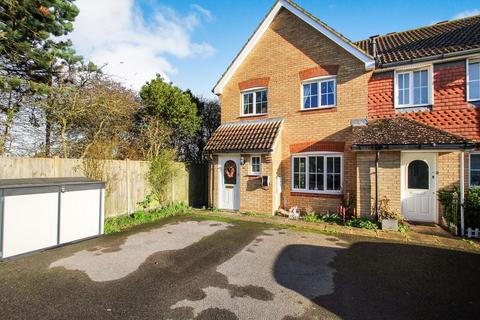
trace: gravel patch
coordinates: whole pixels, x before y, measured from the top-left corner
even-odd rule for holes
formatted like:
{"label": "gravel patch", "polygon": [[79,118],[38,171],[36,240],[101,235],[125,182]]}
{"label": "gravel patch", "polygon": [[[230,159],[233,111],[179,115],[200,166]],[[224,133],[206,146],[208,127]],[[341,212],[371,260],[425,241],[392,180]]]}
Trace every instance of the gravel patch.
{"label": "gravel patch", "polygon": [[230,259],[217,267],[217,271],[227,277],[229,284],[241,288],[254,288],[258,295],[246,294],[237,294],[225,288],[209,287],[203,289],[205,295],[203,299],[197,300],[183,300],[176,303],[170,308],[193,308],[194,316],[200,315],[211,308],[218,308],[232,312],[240,319],[280,319],[290,316],[294,317],[303,315],[312,305],[310,299],[324,295],[332,294],[334,290],[333,274],[335,270],[329,266],[336,254],[336,250],[343,249],[343,242],[337,238],[332,242],[332,237],[319,234],[298,233],[285,230],[268,230]]}
{"label": "gravel patch", "polygon": [[96,248],[93,250],[84,250],[77,252],[69,257],[61,259],[50,264],[49,268],[60,267],[70,270],[79,270],[85,272],[93,281],[100,282],[115,280],[120,279],[135,271],[150,255],[157,252],[183,249],[218,231],[227,229],[231,224],[221,222],[215,223],[208,221],[190,221],[164,225],[166,226],[146,232],[139,233],[128,237],[124,243],[114,250],[110,248]]}

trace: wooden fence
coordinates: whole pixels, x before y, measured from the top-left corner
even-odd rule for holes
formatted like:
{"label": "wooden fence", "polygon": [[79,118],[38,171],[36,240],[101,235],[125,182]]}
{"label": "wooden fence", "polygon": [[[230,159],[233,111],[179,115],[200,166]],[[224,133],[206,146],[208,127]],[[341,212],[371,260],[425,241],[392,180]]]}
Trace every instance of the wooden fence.
{"label": "wooden fence", "polygon": [[[150,193],[150,189],[146,180],[146,175],[150,163],[143,161],[119,160],[106,160],[103,167],[105,175],[107,178],[107,188],[105,208],[106,216],[114,216],[132,212],[140,208],[138,203],[144,200],[146,196]],[[48,177],[73,177],[84,176],[82,162],[82,160],[76,159],[50,158],[26,158],[2,157],[0,160],[0,179],[23,178]],[[189,203],[189,173],[184,163],[177,163],[180,173],[170,183],[170,201],[181,201]]]}

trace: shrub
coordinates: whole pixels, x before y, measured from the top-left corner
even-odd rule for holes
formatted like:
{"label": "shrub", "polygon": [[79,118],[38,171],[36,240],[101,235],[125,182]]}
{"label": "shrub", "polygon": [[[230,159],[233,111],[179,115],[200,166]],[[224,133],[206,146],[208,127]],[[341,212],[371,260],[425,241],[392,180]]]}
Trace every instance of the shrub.
{"label": "shrub", "polygon": [[465,225],[468,227],[480,227],[480,188],[475,187],[469,189],[466,195],[465,200]]}
{"label": "shrub", "polygon": [[128,228],[133,226],[155,221],[164,218],[168,217],[173,216],[180,213],[184,213],[187,207],[184,203],[178,203],[161,209],[148,212],[146,211],[139,211],[132,214],[115,217],[105,218],[104,231],[106,234],[118,232],[122,231]]}
{"label": "shrub", "polygon": [[378,212],[378,218],[380,222],[384,219],[395,219],[400,221],[403,220],[401,213],[395,210],[391,209],[390,204],[390,200],[386,196],[379,201]]}
{"label": "shrub", "polygon": [[176,153],[173,149],[165,149],[156,156],[151,162],[149,171],[147,175],[148,181],[152,189],[152,193],[158,202],[161,207],[167,205],[168,199],[168,193],[171,181],[178,173],[178,169],[176,166],[174,161]]}
{"label": "shrub", "polygon": [[438,199],[443,209],[443,215],[445,220],[448,224],[459,225],[460,209],[460,202],[459,198],[460,190],[458,186],[455,186],[453,190],[448,190],[444,189],[438,191]]}
{"label": "shrub", "polygon": [[378,224],[374,221],[370,219],[366,218],[352,218],[348,220],[347,220],[345,224],[346,226],[374,230],[378,229]]}

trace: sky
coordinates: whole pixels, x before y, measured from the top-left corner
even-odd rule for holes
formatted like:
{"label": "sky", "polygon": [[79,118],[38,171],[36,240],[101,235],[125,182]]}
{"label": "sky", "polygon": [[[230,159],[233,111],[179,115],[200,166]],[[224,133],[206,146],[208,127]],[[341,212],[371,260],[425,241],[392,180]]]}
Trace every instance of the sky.
{"label": "sky", "polygon": [[[190,89],[194,94],[210,98],[214,97],[211,89],[275,2],[274,0],[134,0],[75,0],[80,12],[74,23],[74,31],[69,35],[77,52],[100,66],[115,79],[136,90],[158,74],[182,89]],[[405,30],[432,24],[436,22],[480,14],[480,2],[471,0],[452,0],[430,1],[408,0],[398,1],[366,0],[362,1],[346,0],[339,1],[311,0],[296,0],[298,4],[352,41],[360,40],[370,36]]]}

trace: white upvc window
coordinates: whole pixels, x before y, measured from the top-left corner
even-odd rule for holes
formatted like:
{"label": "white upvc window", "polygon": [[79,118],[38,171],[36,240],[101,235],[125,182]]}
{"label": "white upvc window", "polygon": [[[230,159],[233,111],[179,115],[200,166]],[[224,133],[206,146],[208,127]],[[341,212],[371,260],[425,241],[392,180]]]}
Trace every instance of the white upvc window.
{"label": "white upvc window", "polygon": [[472,187],[480,187],[480,153],[472,153],[470,154],[469,163],[469,186]]}
{"label": "white upvc window", "polygon": [[261,173],[261,156],[251,156],[250,161],[250,174],[253,175],[260,175]]}
{"label": "white upvc window", "polygon": [[242,115],[246,116],[255,115],[260,115],[267,114],[268,110],[268,90],[265,88],[261,88],[259,89],[255,89],[242,92]]}
{"label": "white upvc window", "polygon": [[317,193],[322,193],[337,194],[342,192],[343,176],[343,156],[339,153],[314,153],[310,154],[303,154],[292,156],[292,190],[295,191]]}
{"label": "white upvc window", "polygon": [[336,77],[328,77],[326,78],[321,78],[313,80],[304,81],[302,84],[302,102],[301,107],[303,110],[307,110],[321,108],[328,108],[336,106]]}
{"label": "white upvc window", "polygon": [[395,106],[399,108],[432,105],[432,71],[431,66],[427,68],[407,71],[397,71],[395,74]]}
{"label": "white upvc window", "polygon": [[480,60],[468,60],[467,71],[467,86],[468,98],[467,96],[468,101],[476,101],[480,100]]}

